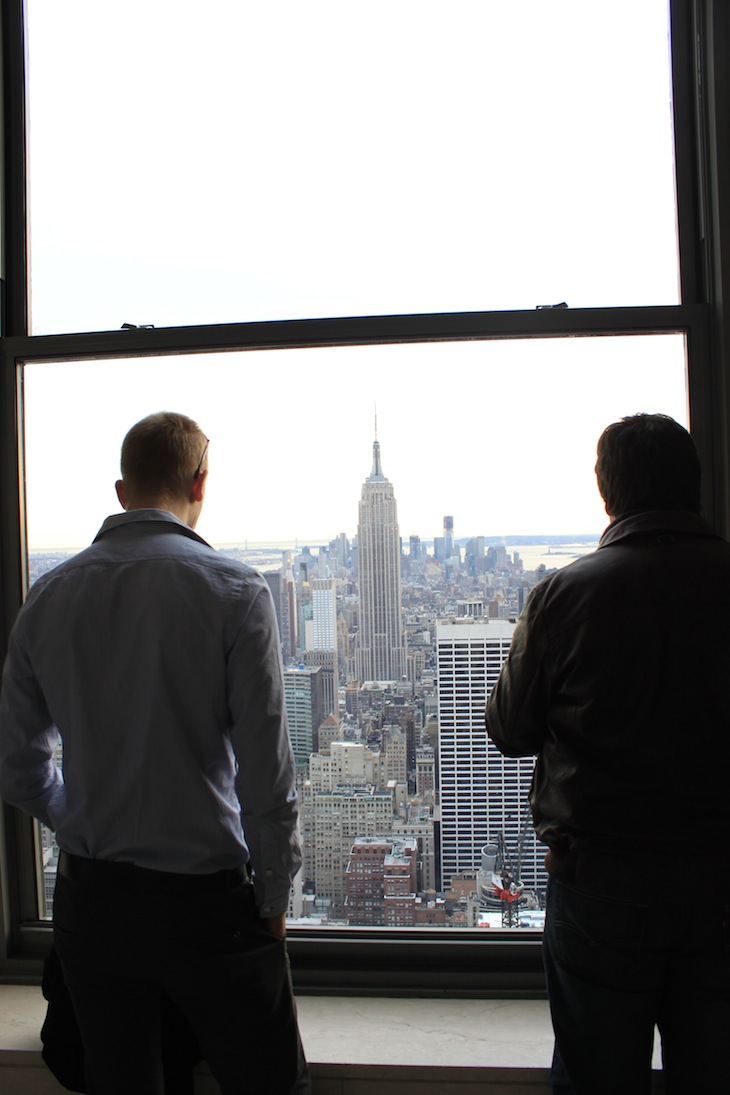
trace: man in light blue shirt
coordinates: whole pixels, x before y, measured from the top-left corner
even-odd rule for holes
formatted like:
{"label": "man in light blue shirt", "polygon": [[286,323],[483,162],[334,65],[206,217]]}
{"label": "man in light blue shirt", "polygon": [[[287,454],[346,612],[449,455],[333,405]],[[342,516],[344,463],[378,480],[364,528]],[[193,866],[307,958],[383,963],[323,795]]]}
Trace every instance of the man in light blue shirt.
{"label": "man in light blue shirt", "polygon": [[[309,1090],[291,992],[284,938],[290,882],[300,865],[294,768],[286,723],[277,627],[269,588],[260,574],[215,552],[194,530],[202,508],[208,473],[208,440],[194,421],[181,415],[160,412],[137,423],[124,439],[118,496],[126,513],[106,519],[92,546],[35,582],[12,632],[0,700],[0,795],[54,829],[61,852],[54,908],[54,936],[84,1042],[89,1093],[162,1092],[159,1044],[159,998],[166,993],[186,1015],[224,1094],[248,1092],[288,1095]],[[63,745],[63,772],[53,759],[59,739]]]}

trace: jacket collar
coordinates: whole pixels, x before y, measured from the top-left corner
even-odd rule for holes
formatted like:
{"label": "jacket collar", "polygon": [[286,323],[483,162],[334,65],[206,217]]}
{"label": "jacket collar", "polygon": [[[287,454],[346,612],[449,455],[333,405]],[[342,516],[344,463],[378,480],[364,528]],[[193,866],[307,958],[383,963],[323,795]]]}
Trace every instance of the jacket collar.
{"label": "jacket collar", "polygon": [[637,535],[655,532],[670,533],[722,539],[702,517],[690,511],[655,510],[630,513],[619,517],[603,532],[599,544],[599,549]]}
{"label": "jacket collar", "polygon": [[175,533],[183,535],[207,546],[207,542],[192,529],[169,511],[160,509],[145,508],[132,510],[119,514],[107,517],[94,539],[94,544],[102,537],[119,529],[137,524],[142,529],[146,526],[147,530],[152,531],[151,526],[153,522],[158,526],[154,531],[161,531]]}

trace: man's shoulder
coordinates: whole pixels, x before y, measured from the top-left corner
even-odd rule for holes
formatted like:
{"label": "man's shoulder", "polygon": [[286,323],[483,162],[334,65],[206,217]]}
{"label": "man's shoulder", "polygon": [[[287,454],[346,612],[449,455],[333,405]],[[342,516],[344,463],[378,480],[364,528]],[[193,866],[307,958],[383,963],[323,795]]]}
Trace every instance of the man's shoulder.
{"label": "man's shoulder", "polygon": [[36,576],[33,575],[33,555],[30,556],[31,584],[27,600],[32,596],[38,596],[45,588],[66,577],[75,571],[93,562],[97,554],[96,545],[92,545],[72,554]]}
{"label": "man's shoulder", "polygon": [[173,527],[161,525],[157,534],[151,525],[127,528],[123,535],[100,536],[89,546],[40,576],[34,582],[26,599],[26,605],[64,588],[92,585],[98,580],[105,582],[132,582],[135,576],[146,574],[148,582],[156,571],[163,572],[167,583],[175,581],[175,575],[197,574],[201,580],[219,588],[247,590],[253,595],[258,589],[269,586],[262,574],[252,566],[217,550],[200,537],[181,534]]}
{"label": "man's shoulder", "polygon": [[251,587],[263,586],[269,588],[268,584],[260,571],[243,561],[225,555],[209,545],[205,545],[204,549],[190,554],[190,561],[211,573]]}
{"label": "man's shoulder", "polygon": [[590,582],[594,581],[597,571],[606,566],[606,559],[602,558],[599,551],[595,550],[550,573],[540,580],[533,588],[531,596],[534,600],[544,600],[557,593],[585,581]]}
{"label": "man's shoulder", "polygon": [[547,614],[553,627],[571,627],[582,615],[605,614],[610,616],[639,613],[649,606],[667,602],[667,591],[671,589],[671,601],[679,611],[696,612],[703,600],[702,591],[712,587],[714,599],[730,607],[730,544],[706,526],[695,531],[681,527],[681,522],[665,527],[641,527],[640,521],[621,530],[609,528],[597,549],[548,576],[533,590],[533,611]]}

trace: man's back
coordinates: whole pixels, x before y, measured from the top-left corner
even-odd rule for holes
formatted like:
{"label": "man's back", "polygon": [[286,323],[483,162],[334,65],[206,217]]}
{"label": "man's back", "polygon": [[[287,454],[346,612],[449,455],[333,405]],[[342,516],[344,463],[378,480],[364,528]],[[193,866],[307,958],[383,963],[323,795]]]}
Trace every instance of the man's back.
{"label": "man's back", "polygon": [[[528,666],[523,666],[518,684],[510,667],[498,685],[489,716],[490,735],[509,752],[540,751],[533,792],[533,804],[537,834],[553,847],[574,838],[606,847],[665,849],[670,838],[677,855],[718,854],[730,838],[730,816],[725,806],[725,777],[730,755],[730,547],[691,514],[648,513],[627,518],[612,525],[599,550],[546,580],[536,591],[526,614],[532,635]],[[523,696],[518,710],[509,702],[516,687]],[[500,725],[506,705],[510,705],[509,726]]]}
{"label": "man's back", "polygon": [[516,628],[509,656],[487,706],[487,728],[497,747],[509,755],[538,755],[530,800],[537,834],[549,847],[543,956],[556,1041],[553,1089],[583,1095],[649,1095],[654,1027],[660,1027],[667,1091],[713,1095],[727,1083],[725,1041],[730,1013],[728,942],[730,816],[726,790],[730,743],[730,548],[700,517],[700,466],[690,435],[674,421],[659,415],[635,415],[608,426],[599,440],[595,475],[611,522],[596,552],[548,578],[535,589]]}
{"label": "man's back", "polygon": [[[283,697],[267,683],[278,678],[279,656],[273,632],[263,647],[259,636],[271,614],[270,593],[262,577],[248,567],[225,559],[164,511],[141,510],[109,520],[93,546],[39,581],[32,590],[18,625],[18,640],[44,696],[50,717],[63,737],[65,788],[53,819],[60,843],[70,852],[94,858],[119,859],[173,871],[204,872],[242,865],[245,860],[234,751],[249,765],[256,746],[246,737],[258,723],[247,697],[249,727],[235,705],[252,673],[260,676],[261,696],[267,699],[272,727],[282,721]],[[251,787],[244,809],[255,816],[261,787],[260,759],[255,781],[240,772],[239,786]],[[13,704],[13,676],[9,673],[7,703]]]}

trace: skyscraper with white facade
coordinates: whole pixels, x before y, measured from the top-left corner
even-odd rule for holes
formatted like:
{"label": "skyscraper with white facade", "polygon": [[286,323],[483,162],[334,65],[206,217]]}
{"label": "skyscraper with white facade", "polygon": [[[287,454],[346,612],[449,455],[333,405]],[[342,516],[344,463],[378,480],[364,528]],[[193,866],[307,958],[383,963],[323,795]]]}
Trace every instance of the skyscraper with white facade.
{"label": "skyscraper with white facade", "polygon": [[336,583],[334,578],[315,578],[310,581],[312,605],[312,641],[306,645],[308,649],[323,651],[336,649],[337,643],[337,616]]}
{"label": "skyscraper with white facade", "polygon": [[359,628],[355,652],[355,671],[360,682],[398,680],[406,674],[406,648],[402,618],[401,569],[401,551],[396,502],[392,485],[382,472],[378,438],[374,440],[372,472],[363,485],[359,509],[358,533],[359,611]]}
{"label": "skyscraper with white facade", "polygon": [[503,841],[506,850],[513,858],[521,852],[521,877],[526,890],[543,890],[547,880],[542,861],[545,849],[538,849],[529,813],[528,795],[535,758],[505,758],[486,737],[485,705],[508,653],[515,627],[512,621],[471,617],[437,624],[439,753],[442,884],[448,886],[451,875],[479,869],[481,849],[488,841]]}
{"label": "skyscraper with white facade", "polygon": [[305,646],[304,661],[306,665],[320,666],[322,672],[324,707],[325,715],[338,712],[339,670],[336,584],[335,578],[313,578],[309,584],[311,603],[311,617],[305,624]]}

